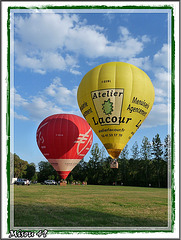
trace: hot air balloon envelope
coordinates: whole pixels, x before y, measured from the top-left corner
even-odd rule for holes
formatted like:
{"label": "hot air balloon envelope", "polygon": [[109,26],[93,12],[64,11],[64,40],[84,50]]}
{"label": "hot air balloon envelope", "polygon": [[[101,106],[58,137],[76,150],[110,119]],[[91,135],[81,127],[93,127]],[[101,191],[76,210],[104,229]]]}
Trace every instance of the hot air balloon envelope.
{"label": "hot air balloon envelope", "polygon": [[91,147],[93,136],[92,131],[90,127],[86,121],[82,118],[78,116],[71,114],[57,114],[48,117],[41,122],[37,130],[36,138],[38,146],[40,150],[45,157],[51,164],[58,173],[62,179],[66,179],[66,178],[71,171],[78,163],[87,153]]}
{"label": "hot air balloon envelope", "polygon": [[77,96],[79,107],[84,117],[97,135],[107,150],[110,156],[114,159],[116,159],[127,143],[141,125],[150,112],[154,102],[154,89],[151,81],[147,74],[140,69],[131,64],[120,62],[110,62],[98,66],[88,72],[83,78],[79,86]]}

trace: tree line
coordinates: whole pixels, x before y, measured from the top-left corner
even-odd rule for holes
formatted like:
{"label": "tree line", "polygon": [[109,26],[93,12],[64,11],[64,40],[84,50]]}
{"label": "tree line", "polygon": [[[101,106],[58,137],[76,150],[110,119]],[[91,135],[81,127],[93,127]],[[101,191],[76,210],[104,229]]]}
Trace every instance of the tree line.
{"label": "tree line", "polygon": [[[94,144],[91,149],[91,155],[89,161],[87,162],[82,159],[72,171],[69,175],[66,180],[70,183],[74,180],[82,182],[87,182],[91,184],[110,185],[114,184],[128,186],[142,186],[163,187],[167,187],[168,171],[168,160],[171,156],[171,142],[170,135],[165,136],[164,143],[162,143],[159,134],[156,134],[150,143],[147,137],[144,137],[141,143],[140,150],[137,142],[135,142],[129,151],[127,144],[117,160],[120,167],[113,169],[109,167],[112,160],[110,157],[106,157],[105,148],[99,148],[97,143]],[[59,181],[60,177],[48,161],[42,161],[38,163],[39,172],[36,172],[34,163],[29,164],[25,161],[22,160],[14,153],[14,177],[25,177],[31,180],[36,180],[39,182],[44,182],[44,180],[51,179]],[[128,154],[130,150],[132,154]]]}
{"label": "tree line", "polygon": [[30,163],[30,164],[26,161],[22,160],[17,154],[14,154],[10,153],[10,171],[10,176],[13,176],[15,178],[25,178],[32,181],[37,181],[38,177],[38,175],[36,171],[36,165],[34,163]]}

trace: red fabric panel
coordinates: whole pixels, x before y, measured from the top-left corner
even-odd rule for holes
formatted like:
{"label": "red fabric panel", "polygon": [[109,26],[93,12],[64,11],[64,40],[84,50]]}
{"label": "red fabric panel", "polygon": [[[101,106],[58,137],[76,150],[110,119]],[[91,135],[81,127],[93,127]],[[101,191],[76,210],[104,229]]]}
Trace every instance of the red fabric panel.
{"label": "red fabric panel", "polygon": [[68,176],[71,171],[57,171],[57,172],[61,178],[62,179],[64,179],[65,180]]}
{"label": "red fabric panel", "polygon": [[78,116],[71,114],[57,114],[48,117],[41,122],[37,130],[36,138],[38,146],[43,155],[48,159],[82,159],[86,155],[90,148],[92,144],[92,140],[93,136],[92,131],[88,123],[82,118]]}

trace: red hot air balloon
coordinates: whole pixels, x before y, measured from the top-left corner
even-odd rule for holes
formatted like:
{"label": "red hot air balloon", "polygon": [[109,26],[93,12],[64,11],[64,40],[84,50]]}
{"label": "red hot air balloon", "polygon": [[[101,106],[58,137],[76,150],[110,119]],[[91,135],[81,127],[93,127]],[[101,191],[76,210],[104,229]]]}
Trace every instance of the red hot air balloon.
{"label": "red hot air balloon", "polygon": [[72,170],[78,163],[87,153],[92,145],[93,135],[92,131],[88,123],[82,118],[78,116],[71,114],[57,114],[50,116],[43,120],[40,124],[37,130],[36,137],[37,143],[40,150],[45,157],[51,164],[58,173],[62,179],[66,179],[69,174]]}

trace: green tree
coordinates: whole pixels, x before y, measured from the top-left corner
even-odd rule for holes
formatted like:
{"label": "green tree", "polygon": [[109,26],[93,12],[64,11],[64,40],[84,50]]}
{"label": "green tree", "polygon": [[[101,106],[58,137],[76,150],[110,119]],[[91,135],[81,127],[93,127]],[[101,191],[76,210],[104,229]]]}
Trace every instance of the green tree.
{"label": "green tree", "polygon": [[84,157],[75,167],[71,172],[71,173],[72,174],[67,177],[67,181],[71,181],[69,182],[73,181],[71,179],[71,175],[72,176],[74,180],[81,181],[81,182],[84,181],[86,173],[85,171],[87,163],[84,161]]}
{"label": "green tree", "polygon": [[88,183],[93,184],[100,184],[100,179],[101,163],[100,164],[101,156],[101,152],[99,148],[97,143],[96,143],[92,146],[91,151],[91,156],[89,162],[87,164],[87,171]]}
{"label": "green tree", "polygon": [[128,147],[128,145],[126,145],[122,151],[120,155],[120,158],[123,159],[128,159],[129,152]]}
{"label": "green tree", "polygon": [[143,137],[145,138],[143,138],[140,151],[142,163],[142,175],[143,173],[142,177],[142,181],[143,179],[144,177],[145,186],[148,186],[150,177],[150,173],[149,169],[151,156],[151,144],[146,136]]}
{"label": "green tree", "polygon": [[132,153],[132,157],[134,160],[138,160],[139,158],[139,149],[137,141],[136,140],[131,149]]}
{"label": "green tree", "polygon": [[150,160],[151,154],[151,145],[147,137],[145,135],[144,138],[143,138],[140,151],[142,161],[143,160]]}
{"label": "green tree", "polygon": [[153,138],[152,143],[152,155],[154,159],[158,161],[162,159],[163,149],[163,143],[162,145],[161,140],[159,134],[155,134],[157,135]]}
{"label": "green tree", "polygon": [[142,182],[140,176],[140,160],[136,160],[138,159],[134,160],[132,157],[128,162],[129,163],[128,166],[128,173],[129,177],[128,181],[128,185],[133,186],[140,186],[141,182]]}
{"label": "green tree", "polygon": [[128,183],[128,157],[129,153],[128,146],[127,144],[122,151],[120,155],[120,158],[118,159],[119,167],[118,175],[118,179],[120,179],[121,183],[124,183],[122,184],[127,185]]}
{"label": "green tree", "polygon": [[38,181],[38,173],[36,171],[34,175],[31,180],[32,181]]}
{"label": "green tree", "polygon": [[153,136],[152,145],[152,153],[153,159],[155,166],[156,171],[157,173],[157,177],[158,187],[160,187],[161,171],[161,166],[163,151],[163,146],[161,142],[161,140],[159,134],[156,134],[154,138]]}
{"label": "green tree", "polygon": [[111,185],[114,183],[112,182],[117,182],[119,180],[118,177],[118,169],[112,169],[110,168],[110,164],[112,160],[112,158],[110,157],[104,158],[104,161],[102,162],[101,169],[101,184],[107,185]]}
{"label": "green tree", "polygon": [[26,178],[30,180],[32,180],[34,176],[36,171],[36,167],[34,163],[29,163],[31,164],[27,164],[26,173]]}
{"label": "green tree", "polygon": [[73,175],[71,174],[69,179],[70,183],[72,183],[74,179],[73,180]]}
{"label": "green tree", "polygon": [[60,179],[60,178],[57,173],[56,171],[48,161],[41,161],[40,163],[39,161],[38,168],[39,166],[38,179],[39,182],[43,182],[48,179],[53,179],[57,180]]}
{"label": "green tree", "polygon": [[22,178],[25,174],[26,176],[26,171],[28,163],[28,162],[21,159],[20,158],[17,154],[14,154],[14,177],[17,178]]}

